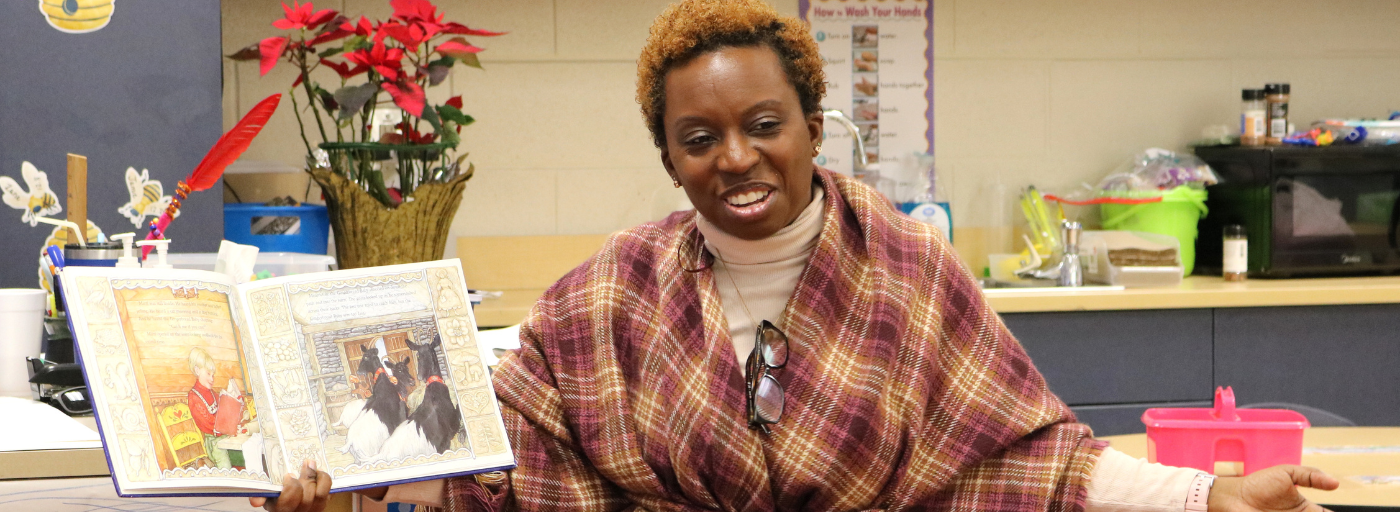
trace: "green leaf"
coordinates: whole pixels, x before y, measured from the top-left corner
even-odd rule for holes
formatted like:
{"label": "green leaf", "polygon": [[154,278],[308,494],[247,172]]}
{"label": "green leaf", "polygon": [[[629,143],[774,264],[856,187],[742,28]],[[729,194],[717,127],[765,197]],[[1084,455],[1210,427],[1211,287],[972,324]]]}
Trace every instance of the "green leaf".
{"label": "green leaf", "polygon": [[334,95],[317,84],[312,84],[312,87],[318,98],[322,103],[322,107],[328,112],[335,111],[338,107],[338,103]]}
{"label": "green leaf", "polygon": [[426,73],[429,78],[429,85],[434,86],[438,85],[446,79],[450,72],[449,68],[445,66],[435,66],[431,65],[426,68]]}
{"label": "green leaf", "polygon": [[460,59],[463,64],[472,67],[479,69],[483,69],[478,58],[475,54],[468,53],[461,55]]}
{"label": "green leaf", "polygon": [[443,123],[436,110],[432,108],[424,108],[421,118],[429,123],[433,128],[435,133],[443,133]]}
{"label": "green leaf", "polygon": [[443,124],[443,129],[439,131],[441,138],[441,142],[449,144],[452,147],[456,147],[460,142],[460,135],[455,131],[454,123],[448,122]]}
{"label": "green leaf", "polygon": [[330,57],[344,52],[344,47],[332,47],[321,52],[317,55],[322,59]]}
{"label": "green leaf", "polygon": [[428,67],[438,66],[442,66],[450,68],[457,62],[457,59],[450,57],[445,56],[443,57],[429,62]]}
{"label": "green leaf", "polygon": [[349,53],[358,50],[358,49],[370,47],[372,44],[371,40],[365,36],[356,35],[346,39],[346,41],[342,47],[342,51],[345,53]]}
{"label": "green leaf", "polygon": [[372,83],[367,83],[356,86],[347,86],[336,91],[334,96],[339,105],[338,118],[343,120],[351,118],[363,108],[367,102],[375,96],[379,90],[378,84]]}
{"label": "green leaf", "polygon": [[450,105],[441,105],[436,107],[437,112],[443,121],[455,123],[460,126],[465,126],[472,123],[474,119],[463,113],[458,109]]}

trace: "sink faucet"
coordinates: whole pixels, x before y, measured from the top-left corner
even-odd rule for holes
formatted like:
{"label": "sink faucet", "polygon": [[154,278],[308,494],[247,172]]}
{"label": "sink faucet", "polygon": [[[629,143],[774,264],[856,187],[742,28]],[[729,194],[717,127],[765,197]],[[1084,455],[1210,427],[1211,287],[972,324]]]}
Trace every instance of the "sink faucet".
{"label": "sink faucet", "polygon": [[[1083,271],[1081,265],[1078,245],[1082,228],[1082,223],[1063,220],[1061,226],[1061,252],[1058,263],[1046,269],[1040,269],[1042,259],[1028,239],[1027,244],[1032,254],[1032,265],[1014,272],[1016,276],[1023,279],[1046,279],[1055,280],[1057,286],[1070,287],[1076,287],[1083,286]],[[1050,257],[1056,256],[1051,253]]]}
{"label": "sink faucet", "polygon": [[865,150],[862,136],[861,136],[858,126],[840,111],[833,109],[822,112],[824,117],[835,121],[846,129],[851,135],[854,141],[856,158],[853,167],[853,176],[859,179],[866,175],[869,164]]}
{"label": "sink faucet", "polygon": [[1059,265],[1058,286],[1075,287],[1083,286],[1083,277],[1078,246],[1082,227],[1081,223],[1065,220],[1062,225],[1062,244],[1064,252]]}

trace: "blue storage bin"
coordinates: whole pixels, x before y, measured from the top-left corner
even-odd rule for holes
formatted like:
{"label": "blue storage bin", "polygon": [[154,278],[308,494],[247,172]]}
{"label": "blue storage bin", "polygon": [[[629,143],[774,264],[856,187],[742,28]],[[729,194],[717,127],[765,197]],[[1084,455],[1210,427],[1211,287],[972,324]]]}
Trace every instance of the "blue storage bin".
{"label": "blue storage bin", "polygon": [[[309,254],[326,254],[328,246],[329,226],[328,212],[325,206],[317,205],[289,206],[269,206],[257,204],[224,204],[224,236],[228,241],[259,247],[261,252],[289,252]],[[254,222],[270,222],[273,217],[296,217],[300,219],[299,230],[295,233],[268,235],[253,234]]]}

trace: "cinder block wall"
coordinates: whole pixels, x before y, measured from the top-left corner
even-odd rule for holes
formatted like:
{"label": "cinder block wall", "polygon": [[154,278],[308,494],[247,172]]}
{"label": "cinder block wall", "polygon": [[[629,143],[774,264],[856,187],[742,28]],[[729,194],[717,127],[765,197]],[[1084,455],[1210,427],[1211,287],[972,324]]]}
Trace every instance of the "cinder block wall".
{"label": "cinder block wall", "polygon": [[[1382,116],[1400,107],[1400,2],[1271,0],[1150,2],[1143,0],[1041,1],[1035,0],[940,0],[935,3],[935,102],[937,159],[945,189],[951,191],[959,250],[974,260],[1007,235],[988,242],[982,232],[997,218],[1018,219],[1008,206],[986,204],[993,184],[1000,182],[1013,200],[1018,189],[1032,183],[1051,192],[1093,182],[1147,146],[1181,149],[1208,125],[1237,125],[1239,89],[1278,80],[1292,83],[1292,117],[1301,126],[1324,116]],[[463,146],[477,168],[451,231],[458,236],[603,234],[645,221],[676,200],[634,102],[635,61],[651,19],[667,5],[665,0],[438,0],[448,17],[472,26],[511,32],[499,38],[475,38],[486,70],[463,68],[430,93],[439,100],[458,93],[477,122],[463,131]],[[229,125],[259,98],[289,87],[295,75],[285,66],[260,79],[256,63],[225,63],[225,125]],[[277,32],[269,24],[283,14],[277,0],[223,0],[225,53]],[[267,165],[300,167],[304,152],[288,103],[244,158]],[[388,3],[382,0],[334,0],[316,4],[354,14],[387,17]],[[796,14],[797,0],[774,1],[783,13]]]}

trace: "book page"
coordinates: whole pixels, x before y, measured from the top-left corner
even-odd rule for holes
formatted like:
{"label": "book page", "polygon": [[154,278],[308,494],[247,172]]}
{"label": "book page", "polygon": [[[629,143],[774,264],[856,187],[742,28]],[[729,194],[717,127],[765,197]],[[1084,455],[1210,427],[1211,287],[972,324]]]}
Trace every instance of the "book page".
{"label": "book page", "polygon": [[244,384],[249,378],[242,338],[237,333],[231,305],[233,286],[221,275],[202,271],[68,267],[61,278],[74,337],[93,400],[94,408],[118,490],[122,495],[157,491],[172,494],[211,492],[215,489],[243,488],[264,491],[281,489],[262,468],[258,416]]}
{"label": "book page", "polygon": [[476,328],[458,260],[432,262],[290,276],[240,285],[240,299],[246,306],[246,324],[256,339],[264,382],[271,395],[267,403],[278,420],[279,432],[265,436],[268,453],[282,453],[284,461],[269,464],[276,475],[311,459],[333,476],[336,491],[396,482],[512,467],[514,463],[487,370],[476,342]]}

